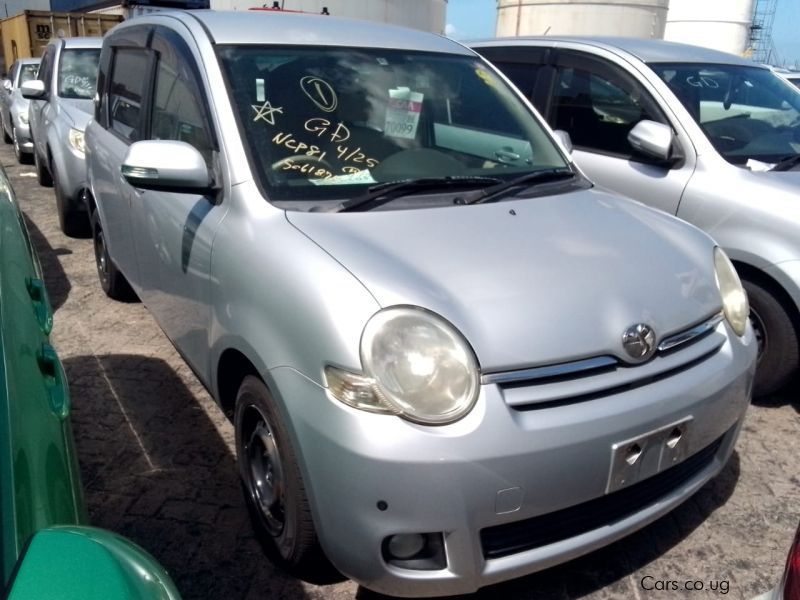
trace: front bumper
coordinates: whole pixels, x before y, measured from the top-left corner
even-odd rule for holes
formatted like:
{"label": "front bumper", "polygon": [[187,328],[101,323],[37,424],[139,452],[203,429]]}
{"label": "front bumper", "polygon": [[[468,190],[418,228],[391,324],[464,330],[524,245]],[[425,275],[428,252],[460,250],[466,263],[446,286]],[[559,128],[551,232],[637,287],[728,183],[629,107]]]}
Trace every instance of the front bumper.
{"label": "front bumper", "polygon": [[[328,557],[342,572],[372,590],[399,596],[445,595],[474,592],[477,588],[541,570],[599,548],[648,524],[684,501],[721,470],[731,454],[749,402],[757,349],[750,327],[743,339],[735,337],[724,322],[703,345],[716,348],[710,354],[700,344],[692,351],[699,355],[681,367],[640,385],[613,388],[599,395],[520,406],[519,395],[529,393],[524,386],[506,390],[497,385],[484,385],[475,409],[463,420],[444,427],[426,427],[389,416],[359,412],[330,399],[319,386],[288,367],[270,371],[276,392],[283,400],[296,438],[302,471],[320,541]],[[607,497],[614,444],[687,420],[691,425],[684,463],[697,462],[684,479],[630,512],[584,531],[573,532],[518,551],[493,552],[481,538],[490,532],[502,546],[502,525],[525,522]],[[413,570],[389,564],[382,549],[387,537],[401,533],[442,533],[447,566],[439,570]],[[662,480],[667,468],[643,482]]]}

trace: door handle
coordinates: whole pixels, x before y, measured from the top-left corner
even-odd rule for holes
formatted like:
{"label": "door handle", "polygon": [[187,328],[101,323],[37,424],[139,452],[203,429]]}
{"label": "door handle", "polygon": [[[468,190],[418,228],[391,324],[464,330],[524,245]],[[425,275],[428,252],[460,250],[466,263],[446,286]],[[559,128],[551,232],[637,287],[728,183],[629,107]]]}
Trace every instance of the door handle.
{"label": "door handle", "polygon": [[62,421],[66,419],[70,412],[70,400],[65,371],[61,362],[54,348],[46,342],[37,353],[37,361],[41,372],[44,376],[46,386],[48,390],[50,409]]}
{"label": "door handle", "polygon": [[515,152],[510,148],[502,148],[495,151],[495,156],[500,162],[504,163],[515,162],[521,159],[521,155]]}
{"label": "door handle", "polygon": [[47,335],[51,332],[53,323],[53,317],[52,310],[46,290],[44,282],[40,279],[36,278],[26,278],[26,287],[32,303],[36,319],[42,331]]}

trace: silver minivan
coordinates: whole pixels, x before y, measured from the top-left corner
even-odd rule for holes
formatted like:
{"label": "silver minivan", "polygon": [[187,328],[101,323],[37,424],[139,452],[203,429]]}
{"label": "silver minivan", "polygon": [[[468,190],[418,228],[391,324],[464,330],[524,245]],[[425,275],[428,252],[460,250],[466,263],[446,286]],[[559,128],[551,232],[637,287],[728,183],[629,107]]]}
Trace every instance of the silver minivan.
{"label": "silver minivan", "polygon": [[29,101],[22,96],[20,86],[26,82],[36,78],[40,62],[39,58],[30,58],[16,60],[10,70],[7,79],[2,81],[2,90],[0,90],[0,123],[3,138],[6,143],[12,143],[17,161],[21,163],[28,161],[33,150],[33,146],[30,135],[28,115]]}
{"label": "silver minivan", "polygon": [[97,67],[102,39],[97,36],[52,40],[45,49],[37,78],[22,85],[22,95],[30,101],[29,112],[30,132],[33,143],[33,155],[38,182],[42,185],[54,187],[60,228],[68,236],[81,236],[88,233],[89,226],[84,194],[87,189],[84,138],[84,131],[94,109],[93,100],[97,75]]}
{"label": "silver minivan", "polygon": [[476,42],[470,45],[500,68],[527,96],[555,130],[565,130],[571,138],[576,163],[597,184],[673,214],[707,231],[728,253],[741,276],[750,300],[752,321],[760,345],[754,393],[761,396],[778,390],[794,376],[800,363],[800,109],[800,92],[766,67],[727,53],[665,41],[621,38],[547,38],[505,38]]}
{"label": "silver minivan", "polygon": [[728,258],[705,233],[661,212],[595,189],[555,142],[547,126],[493,67],[464,46],[435,35],[363,22],[285,13],[248,14],[198,11],[141,17],[121,25],[105,36],[100,62],[97,108],[85,135],[95,249],[101,286],[111,298],[139,297],[234,424],[238,467],[254,525],[282,563],[303,572],[319,546],[339,570],[372,590],[403,596],[459,594],[569,560],[638,529],[680,504],[723,468],[734,447],[750,398],[756,352],[745,293]]}

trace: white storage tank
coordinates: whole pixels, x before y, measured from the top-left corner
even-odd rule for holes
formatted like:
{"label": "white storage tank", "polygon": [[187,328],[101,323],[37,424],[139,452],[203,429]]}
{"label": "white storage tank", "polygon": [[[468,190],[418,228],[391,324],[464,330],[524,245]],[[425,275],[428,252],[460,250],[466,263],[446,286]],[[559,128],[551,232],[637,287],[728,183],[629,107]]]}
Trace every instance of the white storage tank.
{"label": "white storage tank", "polygon": [[559,0],[498,0],[497,36],[541,35],[602,35],[647,38],[659,38],[663,36],[669,0]]}
{"label": "white storage tank", "polygon": [[[316,13],[321,13],[325,7],[329,14],[334,16],[365,19],[373,21],[398,25],[429,31],[440,34],[444,33],[447,4],[447,0],[278,0],[277,5],[283,9]],[[215,10],[247,10],[251,8],[272,7],[275,0],[210,0],[211,8]]]}
{"label": "white storage tank", "polygon": [[664,39],[668,40],[701,46],[739,55],[744,55],[748,50],[756,0],[671,0],[666,25]]}

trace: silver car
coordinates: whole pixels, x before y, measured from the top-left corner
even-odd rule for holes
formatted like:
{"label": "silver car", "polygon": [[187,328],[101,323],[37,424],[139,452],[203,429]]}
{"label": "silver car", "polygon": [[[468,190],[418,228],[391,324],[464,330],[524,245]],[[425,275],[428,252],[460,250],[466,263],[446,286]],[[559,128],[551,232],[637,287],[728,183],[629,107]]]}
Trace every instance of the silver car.
{"label": "silver car", "polygon": [[683,218],[711,234],[730,256],[742,278],[750,300],[753,324],[759,341],[759,355],[754,394],[763,395],[779,390],[796,372],[800,359],[800,194],[800,93],[765,67],[726,53],[664,41],[617,38],[545,38],[508,38],[472,43],[472,47],[491,60],[528,96],[553,128],[571,135],[575,160],[591,179],[602,186]]}
{"label": "silver car", "polygon": [[85,133],[94,241],[101,286],[112,299],[138,295],[234,424],[238,465],[253,523],[284,564],[302,571],[319,546],[340,571],[375,591],[406,596],[455,594],[539,570],[609,543],[649,523],[682,502],[722,469],[734,447],[749,400],[756,352],[745,293],[729,260],[707,235],[673,217],[593,188],[553,139],[547,127],[497,71],[467,48],[437,35],[368,23],[307,15],[197,12],[153,15],[120,25],[106,36],[100,63],[97,110]]}
{"label": "silver car", "polygon": [[22,163],[27,161],[33,150],[28,121],[28,113],[29,101],[22,97],[20,86],[26,82],[36,78],[40,60],[41,59],[21,59],[14,62],[9,73],[8,79],[3,80],[0,92],[0,124],[4,141],[8,143],[13,143],[14,152],[18,162]]}
{"label": "silver car", "polygon": [[30,100],[29,115],[31,134],[34,144],[34,159],[38,181],[41,185],[54,187],[61,230],[68,236],[81,236],[90,232],[84,194],[87,188],[84,137],[85,127],[91,117],[97,74],[97,68],[102,38],[82,38],[56,39],[46,46],[37,79],[23,84],[22,95]]}

